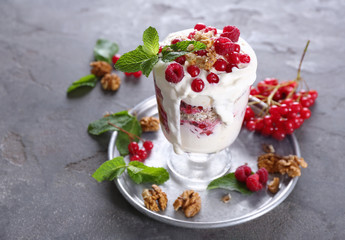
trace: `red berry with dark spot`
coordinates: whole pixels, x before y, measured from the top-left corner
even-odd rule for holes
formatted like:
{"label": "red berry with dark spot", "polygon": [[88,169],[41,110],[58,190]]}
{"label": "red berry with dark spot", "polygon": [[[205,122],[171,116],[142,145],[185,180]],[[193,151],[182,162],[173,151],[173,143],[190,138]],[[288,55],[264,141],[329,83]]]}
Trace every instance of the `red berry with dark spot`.
{"label": "red berry with dark spot", "polygon": [[208,74],[206,78],[207,80],[210,84],[214,83],[218,83],[219,81],[219,76],[218,78],[217,74],[211,72],[211,73]]}
{"label": "red berry with dark spot", "polygon": [[226,69],[227,64],[225,60],[221,59],[219,59],[214,63],[213,67],[218,71],[225,71]]}
{"label": "red berry with dark spot", "polygon": [[191,65],[187,67],[187,72],[192,76],[190,77],[195,77],[199,75],[200,73],[200,69],[195,65]]}
{"label": "red berry with dark spot", "polygon": [[144,141],[143,146],[147,152],[149,152],[153,149],[154,145],[153,145],[152,141]]}
{"label": "red berry with dark spot", "polygon": [[142,71],[136,71],[138,72],[134,72],[133,75],[133,76],[137,78],[141,77],[142,73]]}
{"label": "red berry with dark spot", "polygon": [[139,146],[137,142],[130,142],[128,146],[129,153],[132,155],[138,154],[137,153],[138,149],[139,151]]}
{"label": "red berry with dark spot", "polygon": [[181,56],[175,59],[175,62],[180,63],[178,64],[184,65],[186,60],[186,58],[183,54],[183,56]]}
{"label": "red berry with dark spot", "polygon": [[199,23],[195,25],[194,28],[194,29],[199,31],[205,29],[206,27],[206,25],[201,23]]}
{"label": "red berry with dark spot", "polygon": [[193,80],[191,84],[191,87],[194,92],[201,92],[204,88],[205,85],[202,79],[198,78],[197,78]]}
{"label": "red berry with dark spot", "polygon": [[139,149],[137,152],[137,154],[140,158],[143,162],[148,156],[147,151],[144,149]]}
{"label": "red berry with dark spot", "polygon": [[240,34],[240,30],[237,27],[233,26],[225,26],[223,29],[223,33],[221,35],[222,37],[226,37],[230,39],[233,42],[237,42],[239,38]]}
{"label": "red berry with dark spot", "polygon": [[259,175],[259,182],[263,184],[266,184],[268,180],[268,172],[265,168],[261,168],[255,173]]}
{"label": "red berry with dark spot", "polygon": [[117,64],[116,63],[121,56],[122,55],[117,54],[113,56],[112,59],[113,64]]}
{"label": "red berry with dark spot", "polygon": [[134,155],[130,157],[130,161],[141,161],[140,157],[138,155]]}
{"label": "red berry with dark spot", "polygon": [[259,175],[257,174],[252,174],[254,175],[250,175],[246,180],[246,185],[247,187],[250,191],[255,192],[261,190],[263,186],[262,185],[259,180]]}
{"label": "red berry with dark spot", "polygon": [[165,78],[168,82],[177,83],[181,81],[183,79],[184,75],[184,71],[183,66],[177,63],[172,63],[166,68],[165,73]]}
{"label": "red berry with dark spot", "polygon": [[241,165],[243,166],[239,166],[236,170],[234,174],[236,179],[241,182],[245,182],[248,176],[250,176],[252,171],[250,167],[246,165]]}

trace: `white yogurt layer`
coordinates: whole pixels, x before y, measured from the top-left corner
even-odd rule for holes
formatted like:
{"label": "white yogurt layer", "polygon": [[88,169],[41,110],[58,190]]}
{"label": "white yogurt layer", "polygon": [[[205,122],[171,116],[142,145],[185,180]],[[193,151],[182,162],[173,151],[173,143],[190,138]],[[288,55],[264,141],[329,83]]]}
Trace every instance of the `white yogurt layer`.
{"label": "white yogurt layer", "polygon": [[[170,83],[165,78],[165,70],[170,63],[165,63],[161,60],[154,66],[153,71],[155,81],[157,86],[161,91],[163,98],[162,104],[167,114],[168,125],[170,129],[169,133],[162,128],[166,137],[173,145],[176,153],[191,152],[213,153],[221,150],[230,145],[237,138],[243,120],[244,112],[248,100],[249,88],[256,79],[257,59],[255,53],[248,43],[240,37],[238,43],[241,48],[241,52],[250,55],[250,62],[245,68],[233,68],[231,73],[219,72],[213,68],[210,70],[219,76],[219,83],[215,84],[211,84],[205,79],[209,72],[202,69],[197,77],[202,79],[206,85],[201,92],[194,92],[191,88],[191,84],[193,79],[187,71],[188,61],[184,66],[184,78],[178,83]],[[197,136],[190,131],[186,125],[180,126],[180,104],[181,100],[191,105],[208,107],[213,106],[216,112],[220,117],[223,123],[218,125],[214,130],[213,134],[206,136]],[[172,32],[160,45],[170,45],[171,41],[176,38],[186,39],[188,35],[194,29],[190,29],[173,33]],[[219,30],[217,36],[223,31]]]}

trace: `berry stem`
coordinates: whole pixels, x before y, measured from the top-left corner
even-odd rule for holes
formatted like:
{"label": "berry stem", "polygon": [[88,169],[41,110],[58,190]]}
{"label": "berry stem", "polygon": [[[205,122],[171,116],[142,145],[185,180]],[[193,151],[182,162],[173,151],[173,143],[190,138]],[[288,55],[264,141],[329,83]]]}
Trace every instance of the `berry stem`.
{"label": "berry stem", "polygon": [[131,141],[132,141],[136,138],[143,142],[144,142],[144,140],[138,136],[129,132],[118,126],[110,122],[108,122],[108,124],[118,129],[126,134],[127,134]]}
{"label": "berry stem", "polygon": [[296,80],[298,81],[301,79],[301,75],[300,77],[302,63],[304,59],[306,53],[310,42],[310,40],[308,40],[303,52],[302,57],[301,57],[298,69],[297,76]]}

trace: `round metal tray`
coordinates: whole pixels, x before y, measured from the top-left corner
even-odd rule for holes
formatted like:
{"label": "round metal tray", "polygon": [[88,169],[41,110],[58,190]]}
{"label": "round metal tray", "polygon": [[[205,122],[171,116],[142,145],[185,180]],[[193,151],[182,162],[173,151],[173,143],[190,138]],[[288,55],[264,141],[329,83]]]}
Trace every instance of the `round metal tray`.
{"label": "round metal tray", "polygon": [[[261,190],[250,195],[245,195],[232,191],[220,189],[198,191],[201,197],[202,203],[201,211],[197,215],[192,218],[186,218],[181,211],[175,212],[172,205],[175,200],[182,192],[188,188],[176,179],[170,173],[170,179],[160,186],[167,195],[169,200],[167,209],[165,211],[155,212],[148,210],[144,205],[141,194],[144,188],[150,188],[152,184],[136,184],[129,178],[127,174],[124,174],[114,181],[122,194],[136,209],[150,217],[165,223],[177,226],[191,228],[213,228],[231,226],[252,220],[268,212],[277,206],[286,199],[293,189],[297,182],[298,178],[291,178],[287,176],[276,175],[280,178],[280,189],[274,196],[266,190]],[[292,135],[279,142],[273,139],[264,137],[258,134],[242,129],[238,137],[231,147],[232,159],[232,166],[229,172],[233,172],[237,167],[246,163],[251,167],[253,171],[257,171],[257,157],[263,153],[262,144],[264,143],[273,145],[278,154],[283,155],[294,154],[300,156],[300,151],[296,137]],[[142,138],[153,141],[154,145],[154,149],[149,157],[144,163],[149,166],[162,167],[168,169],[166,160],[168,155],[166,150],[171,145],[165,138],[162,132],[144,133]],[[152,96],[136,106],[130,111],[136,113],[139,119],[144,116],[158,116],[155,96]],[[119,155],[115,146],[115,140],[118,132],[114,132],[109,143],[108,156],[111,159]],[[221,198],[229,192],[231,195],[231,200],[227,203],[222,203]],[[273,179],[274,175],[270,173],[269,181]],[[124,161],[129,161],[127,156]]]}

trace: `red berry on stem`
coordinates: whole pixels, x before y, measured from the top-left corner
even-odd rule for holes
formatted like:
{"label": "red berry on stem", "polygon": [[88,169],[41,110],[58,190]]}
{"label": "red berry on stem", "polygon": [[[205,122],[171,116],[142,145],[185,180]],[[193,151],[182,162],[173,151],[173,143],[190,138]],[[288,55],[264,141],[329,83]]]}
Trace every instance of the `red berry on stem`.
{"label": "red berry on stem", "polygon": [[150,141],[144,141],[143,146],[147,152],[150,152],[153,148],[154,146],[152,142]]}
{"label": "red berry on stem", "polygon": [[147,151],[144,149],[139,149],[137,152],[137,154],[140,158],[142,161],[146,159],[148,156]]}
{"label": "red berry on stem", "polygon": [[265,125],[268,126],[272,126],[272,117],[270,115],[266,115],[263,120]]}
{"label": "red berry on stem", "polygon": [[199,75],[200,73],[200,69],[195,65],[191,65],[187,67],[187,72],[193,77],[195,77]]}
{"label": "red berry on stem", "polygon": [[177,63],[172,63],[166,68],[165,73],[165,78],[168,82],[177,83],[181,81],[183,79],[184,75],[184,71],[183,66]]}
{"label": "red berry on stem", "polygon": [[259,181],[259,175],[257,174],[252,174],[254,175],[250,175],[246,180],[246,185],[249,190],[253,192],[258,191],[263,187],[261,183]]}
{"label": "red berry on stem", "polygon": [[278,140],[283,140],[285,137],[286,136],[285,131],[279,128],[278,128],[273,132],[272,136],[274,136],[272,137]]}
{"label": "red berry on stem", "polygon": [[194,92],[201,92],[203,89],[205,85],[202,79],[198,78],[197,78],[193,80],[191,84],[191,87]]}
{"label": "red berry on stem", "polygon": [[256,89],[252,87],[250,91],[250,95],[255,96],[255,95],[259,95],[259,91]]}
{"label": "red berry on stem", "polygon": [[219,77],[214,73],[212,72],[208,74],[206,78],[207,80],[210,84],[214,83],[218,83],[219,81]]}
{"label": "red berry on stem", "polygon": [[117,54],[113,56],[112,59],[113,64],[117,64],[116,63],[121,56],[122,55]]}
{"label": "red berry on stem", "polygon": [[137,142],[130,142],[128,146],[129,153],[133,155],[137,154],[138,149],[139,151],[139,146]]}
{"label": "red berry on stem", "polygon": [[316,99],[318,96],[318,92],[315,90],[310,90],[309,93],[312,99],[315,100],[316,100]]}
{"label": "red berry on stem", "polygon": [[225,71],[227,65],[226,61],[222,59],[218,59],[213,66],[217,71]]}
{"label": "red berry on stem", "polygon": [[265,125],[262,130],[262,132],[261,130],[262,135],[267,136],[271,135],[274,131],[274,127],[271,125]]}
{"label": "red berry on stem", "polygon": [[255,125],[256,127],[255,121],[251,120],[249,121],[247,121],[246,124],[246,128],[250,131],[254,131],[255,129]]}
{"label": "red berry on stem", "polygon": [[302,108],[301,104],[297,102],[293,102],[291,105],[291,111],[295,113],[299,113]]}
{"label": "red berry on stem", "polygon": [[253,119],[254,119],[255,115],[254,111],[250,108],[252,107],[247,106],[246,109],[244,119],[247,121]]}
{"label": "red berry on stem", "polygon": [[251,171],[252,171],[250,167],[246,165],[241,165],[243,166],[239,166],[236,170],[234,174],[236,179],[241,182],[245,182],[247,178],[247,177],[251,175]]}
{"label": "red berry on stem", "polygon": [[310,118],[311,114],[311,111],[307,108],[305,107],[304,106],[300,112],[300,114],[302,119],[306,119]]}
{"label": "red berry on stem", "polygon": [[311,105],[311,104],[308,97],[304,96],[302,98],[301,96],[300,102],[303,107],[310,107]]}
{"label": "red berry on stem", "polygon": [[130,157],[130,161],[141,161],[141,159],[138,155],[134,155]]}
{"label": "red berry on stem", "polygon": [[261,131],[264,127],[264,123],[262,118],[258,118],[256,121],[255,130],[257,131]]}
{"label": "red berry on stem", "polygon": [[264,78],[264,82],[268,85],[270,85],[274,86],[278,85],[278,80],[275,78],[266,78],[265,80]]}

